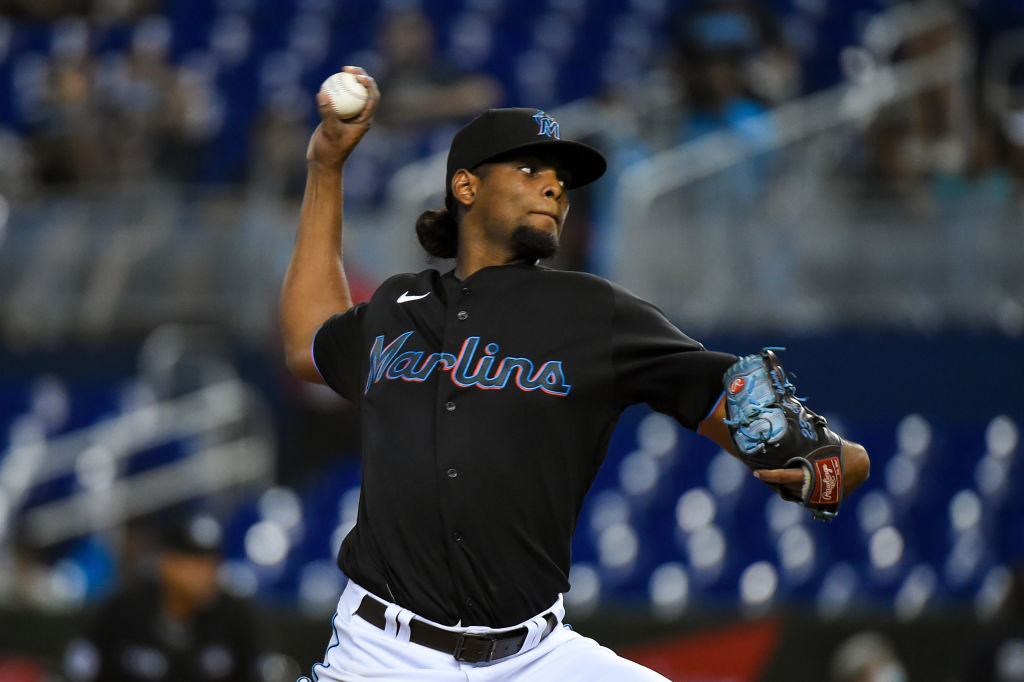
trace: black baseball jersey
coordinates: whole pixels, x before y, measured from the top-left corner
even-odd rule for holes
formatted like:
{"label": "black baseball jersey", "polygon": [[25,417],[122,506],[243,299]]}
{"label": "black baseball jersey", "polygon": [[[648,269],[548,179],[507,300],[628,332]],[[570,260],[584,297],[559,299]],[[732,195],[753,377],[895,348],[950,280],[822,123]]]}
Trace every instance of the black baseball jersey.
{"label": "black baseball jersey", "polygon": [[68,676],[73,680],[108,682],[196,681],[247,682],[258,678],[260,646],[253,614],[245,602],[223,594],[185,621],[178,621],[168,616],[162,607],[160,586],[153,580],[144,580],[113,596],[101,607],[86,638],[74,641],[65,657]]}
{"label": "black baseball jersey", "polygon": [[326,384],[360,406],[363,429],[363,482],[356,525],[342,544],[338,561],[346,575],[374,593],[439,623],[501,627],[522,622],[550,606],[568,586],[571,538],[584,497],[606,453],[609,439],[623,408],[643,401],[694,430],[722,393],[721,376],[736,356],[708,351],[674,327],[657,308],[598,276],[528,265],[486,267],[464,280],[432,270],[395,276],[380,286],[372,299],[326,321],[313,340],[313,359]]}

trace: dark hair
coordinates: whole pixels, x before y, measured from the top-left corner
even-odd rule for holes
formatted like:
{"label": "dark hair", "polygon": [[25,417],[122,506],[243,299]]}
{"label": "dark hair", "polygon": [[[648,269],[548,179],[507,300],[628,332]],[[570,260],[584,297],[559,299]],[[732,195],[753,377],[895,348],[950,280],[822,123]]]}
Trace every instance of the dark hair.
{"label": "dark hair", "polygon": [[[423,248],[433,257],[443,259],[453,258],[457,257],[459,229],[457,216],[458,212],[457,204],[450,190],[446,194],[443,209],[427,209],[418,218],[415,226],[418,239]],[[480,177],[486,177],[490,172],[491,164],[502,159],[495,157],[475,166],[469,172]],[[515,154],[508,154],[509,159]]]}
{"label": "dark hair", "polygon": [[416,221],[416,234],[421,245],[431,256],[442,259],[453,258],[457,255],[458,247],[458,227],[456,219],[454,200],[449,193],[445,199],[445,207],[440,209],[432,209],[424,211]]}

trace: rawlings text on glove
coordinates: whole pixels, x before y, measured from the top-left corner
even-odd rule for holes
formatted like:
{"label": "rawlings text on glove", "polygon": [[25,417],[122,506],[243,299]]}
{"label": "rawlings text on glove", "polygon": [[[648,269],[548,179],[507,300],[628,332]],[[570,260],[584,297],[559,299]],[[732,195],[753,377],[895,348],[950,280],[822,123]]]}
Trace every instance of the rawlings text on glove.
{"label": "rawlings text on glove", "polygon": [[802,467],[804,471],[804,483],[800,496],[796,496],[781,486],[769,484],[785,499],[799,502],[810,509],[815,518],[830,520],[837,514],[843,496],[843,441],[828,428],[826,420],[812,411],[797,397],[773,349],[766,349],[757,354],[745,356],[727,370],[723,377],[728,418],[725,422],[738,449],[740,458],[751,470]]}

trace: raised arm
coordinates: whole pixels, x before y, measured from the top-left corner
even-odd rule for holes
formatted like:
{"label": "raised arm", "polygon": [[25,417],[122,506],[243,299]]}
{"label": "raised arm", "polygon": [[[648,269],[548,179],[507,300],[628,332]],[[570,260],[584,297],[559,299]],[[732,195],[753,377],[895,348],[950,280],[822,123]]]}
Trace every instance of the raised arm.
{"label": "raised arm", "polygon": [[282,289],[280,313],[286,363],[293,374],[308,381],[323,382],[312,361],[311,348],[313,338],[319,326],[332,315],[346,311],[353,305],[342,262],[342,179],[344,162],[370,127],[379,98],[379,92],[375,83],[361,68],[346,66],[344,70],[354,73],[369,92],[366,108],[356,117],[342,121],[334,112],[326,95],[317,93],[317,106],[322,120],[312,135],[307,150],[307,178],[297,237]]}

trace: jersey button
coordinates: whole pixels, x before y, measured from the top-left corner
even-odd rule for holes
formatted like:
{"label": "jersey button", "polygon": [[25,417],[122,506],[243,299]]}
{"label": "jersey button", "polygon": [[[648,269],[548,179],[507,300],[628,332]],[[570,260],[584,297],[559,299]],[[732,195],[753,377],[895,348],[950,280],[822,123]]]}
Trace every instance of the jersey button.
{"label": "jersey button", "polygon": [[452,534],[453,539],[457,542],[461,542],[463,538],[462,534],[460,532],[456,531]]}
{"label": "jersey button", "polygon": [[465,603],[466,607],[471,608],[475,605],[475,603],[473,599],[469,597],[467,597],[465,601]]}
{"label": "jersey button", "polygon": [[471,291],[469,287],[463,287],[461,290],[461,294],[465,296],[465,295],[469,295]]}
{"label": "jersey button", "polygon": [[458,475],[458,471],[454,468],[449,468],[446,473],[448,477],[453,479],[457,477]]}
{"label": "jersey button", "polygon": [[469,313],[464,310],[457,312],[457,318],[461,321],[463,321],[467,319],[469,315],[467,314]]}
{"label": "jersey button", "polygon": [[445,409],[450,412],[455,410],[456,406],[454,402],[448,401],[445,405]]}

